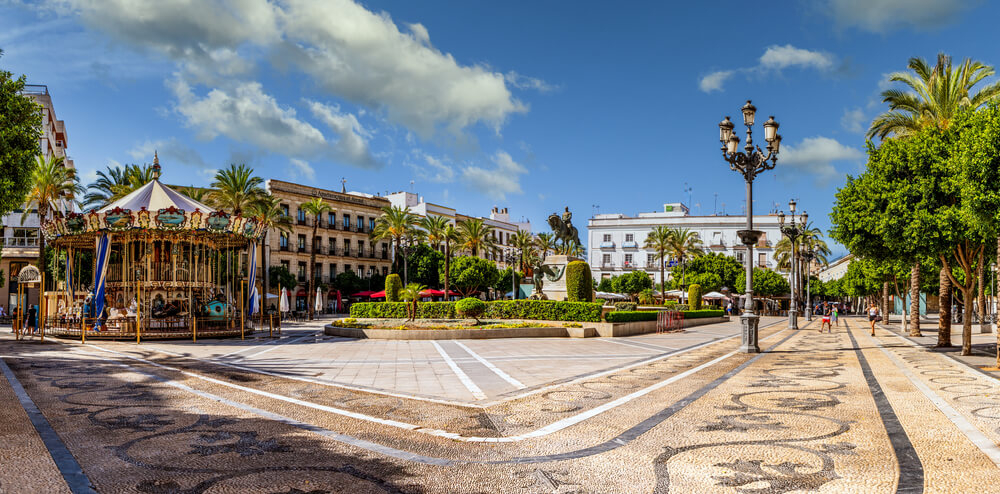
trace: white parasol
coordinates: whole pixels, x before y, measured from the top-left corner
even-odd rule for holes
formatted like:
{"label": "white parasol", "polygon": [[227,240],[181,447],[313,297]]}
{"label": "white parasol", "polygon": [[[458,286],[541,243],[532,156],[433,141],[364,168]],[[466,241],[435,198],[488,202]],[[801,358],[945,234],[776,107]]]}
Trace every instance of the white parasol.
{"label": "white parasol", "polygon": [[283,289],[281,291],[281,297],[279,303],[279,312],[287,312],[290,310],[287,290]]}
{"label": "white parasol", "polygon": [[314,311],[319,312],[323,310],[322,302],[321,289],[317,286],[316,293],[316,297],[314,307]]}

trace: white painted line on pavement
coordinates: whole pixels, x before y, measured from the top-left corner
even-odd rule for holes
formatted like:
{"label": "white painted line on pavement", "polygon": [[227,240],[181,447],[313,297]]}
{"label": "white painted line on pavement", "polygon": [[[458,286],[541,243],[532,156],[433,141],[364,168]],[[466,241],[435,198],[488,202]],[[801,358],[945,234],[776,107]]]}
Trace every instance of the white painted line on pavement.
{"label": "white painted line on pavement", "polygon": [[[866,333],[869,339],[873,340],[877,346],[926,397],[988,457],[995,465],[1000,466],[1000,447],[967,420],[965,416],[956,410],[908,369],[902,362],[879,341]],[[892,331],[888,332],[921,349],[926,350],[923,346],[899,335]]]}
{"label": "white painted line on pavement", "polygon": [[243,360],[257,356],[277,349],[281,346],[301,340],[317,336],[323,333],[320,331],[312,334],[299,337],[292,338],[280,343],[273,345],[269,348],[266,349],[259,352],[248,355],[244,355],[235,360]]}
{"label": "white painted line on pavement", "polygon": [[472,394],[477,400],[485,400],[487,397],[477,385],[465,374],[436,341],[432,341],[433,345],[445,361],[446,363],[456,375],[460,381]]}
{"label": "white painted line on pavement", "polygon": [[455,344],[459,346],[474,358],[493,372],[506,381],[521,390],[527,386],[525,385],[491,363],[479,355],[462,343],[458,341],[454,341]]}
{"label": "white painted line on pavement", "polygon": [[[657,348],[658,349],[669,351],[677,349],[675,348],[667,347],[663,347],[658,345],[650,344],[642,343],[644,344],[639,344],[627,341],[614,340],[610,339],[601,339],[597,341],[601,341],[623,345],[636,349],[641,349],[653,352],[658,352]],[[649,348],[654,347],[656,348]]]}

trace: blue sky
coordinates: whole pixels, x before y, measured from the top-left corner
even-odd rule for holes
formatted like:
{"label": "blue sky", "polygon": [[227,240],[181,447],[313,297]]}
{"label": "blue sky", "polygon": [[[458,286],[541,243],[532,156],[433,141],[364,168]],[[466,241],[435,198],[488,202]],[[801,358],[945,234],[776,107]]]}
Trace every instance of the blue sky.
{"label": "blue sky", "polygon": [[764,213],[794,197],[824,231],[835,189],[864,166],[864,131],[873,116],[884,109],[878,97],[890,72],[904,69],[909,56],[933,59],[939,51],[999,65],[998,49],[990,36],[1000,7],[983,2],[951,0],[846,0],[771,2],[749,10],[730,2],[653,2],[611,5],[605,2],[409,2],[330,0],[98,0],[0,1],[0,68],[28,75],[29,82],[48,85],[59,117],[67,122],[70,152],[86,183],[108,165],[149,162],[157,148],[169,183],[206,185],[214,171],[233,162],[252,164],[260,175],[338,189],[343,176],[349,189],[375,193],[409,190],[468,214],[486,215],[492,206],[509,207],[513,218],[528,217],[539,232],[547,215],[569,205],[581,225],[594,212],[632,214],[660,209],[665,202],[689,202],[694,214],[742,213],[745,185],[720,158],[717,123],[752,97],[762,121],[773,114],[780,123],[784,147],[776,168],[755,181],[755,211]]}

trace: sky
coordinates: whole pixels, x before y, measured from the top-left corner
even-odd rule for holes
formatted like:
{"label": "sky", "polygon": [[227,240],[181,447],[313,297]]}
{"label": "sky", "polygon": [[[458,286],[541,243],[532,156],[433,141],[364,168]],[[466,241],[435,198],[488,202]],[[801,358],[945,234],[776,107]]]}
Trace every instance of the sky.
{"label": "sky", "polygon": [[[344,179],[348,190],[377,194],[407,190],[468,215],[487,216],[492,207],[508,207],[513,220],[529,219],[536,232],[547,230],[546,216],[569,207],[580,230],[592,214],[654,212],[670,201],[688,204],[693,214],[744,214],[745,184],[720,156],[717,125],[725,115],[740,123],[740,107],[750,98],[758,109],[757,143],[762,143],[761,123],[773,114],[783,139],[777,166],[754,181],[754,213],[785,209],[793,197],[818,228],[826,232],[836,189],[865,168],[865,132],[872,118],[886,109],[879,92],[893,86],[887,75],[905,69],[910,56],[933,60],[939,52],[1000,65],[1000,49],[991,36],[1000,5],[963,0],[831,0],[767,2],[748,8],[733,2],[492,2],[304,0],[0,0],[0,69],[26,75],[29,83],[47,85],[58,117],[66,122],[69,151],[85,184],[94,180],[98,170],[130,163],[151,163],[154,150],[158,152],[166,183],[207,186],[218,168],[245,162],[261,176],[339,190]],[[845,249],[831,242],[835,258]]]}

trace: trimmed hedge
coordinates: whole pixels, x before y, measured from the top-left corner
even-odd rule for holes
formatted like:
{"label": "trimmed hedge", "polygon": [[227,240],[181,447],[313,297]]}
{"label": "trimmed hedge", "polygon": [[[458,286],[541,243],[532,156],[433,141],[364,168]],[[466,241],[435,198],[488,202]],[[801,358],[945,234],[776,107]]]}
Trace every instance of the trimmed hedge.
{"label": "trimmed hedge", "polygon": [[[488,319],[528,319],[562,321],[601,322],[602,303],[531,300],[516,300],[514,301],[498,301],[486,302],[487,308],[484,317]],[[406,303],[400,302],[365,302],[352,304],[349,315],[354,318],[407,318]],[[423,302],[418,305],[417,318],[457,319],[455,306],[457,302]]]}
{"label": "trimmed hedge", "polygon": [[635,311],[637,308],[637,304],[633,302],[615,302],[613,305],[616,311]]}
{"label": "trimmed hedge", "polygon": [[721,317],[725,315],[725,310],[705,309],[700,310],[693,310],[685,311],[684,314],[685,319],[711,318],[712,317]]}
{"label": "trimmed hedge", "polygon": [[571,302],[592,302],[594,293],[593,286],[593,279],[589,265],[583,261],[574,261],[567,264],[565,271],[566,280],[567,300]]}
{"label": "trimmed hedge", "polygon": [[618,322],[651,321],[657,320],[658,312],[652,311],[629,311],[617,310],[612,312],[607,313],[605,317],[607,322],[613,323]]}
{"label": "trimmed hedge", "polygon": [[702,302],[702,292],[701,285],[697,284],[693,284],[689,286],[688,295],[688,304],[692,310],[701,310]]}
{"label": "trimmed hedge", "polygon": [[400,297],[399,293],[402,288],[402,283],[398,274],[391,274],[386,277],[384,287],[386,298],[386,302],[400,302]]}

